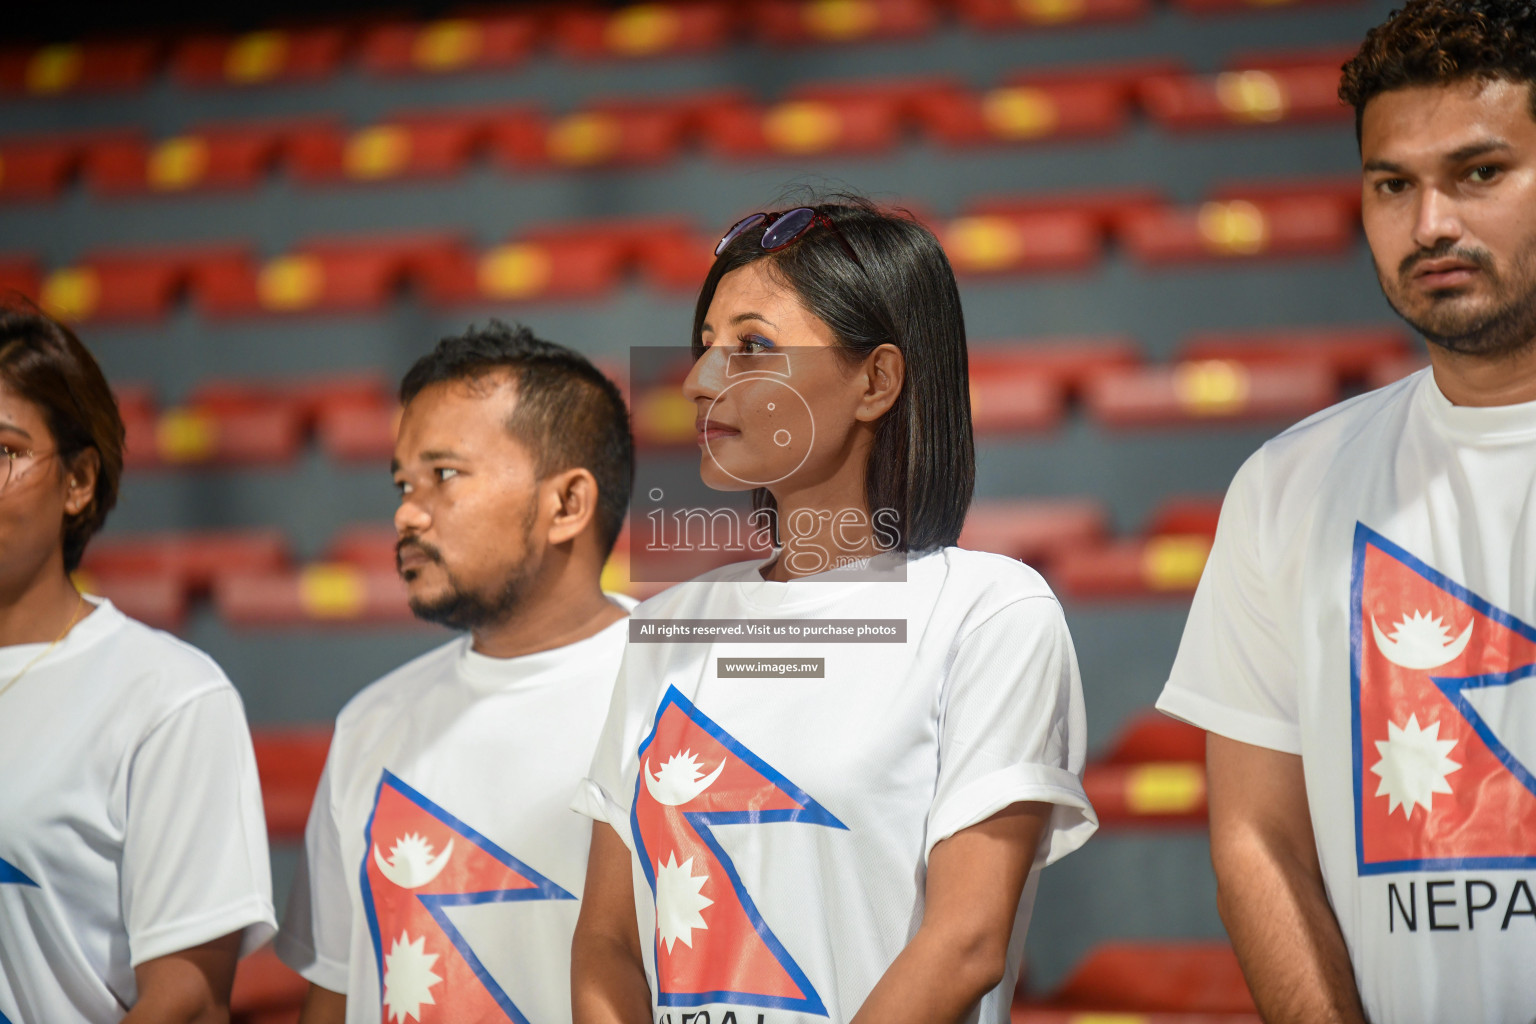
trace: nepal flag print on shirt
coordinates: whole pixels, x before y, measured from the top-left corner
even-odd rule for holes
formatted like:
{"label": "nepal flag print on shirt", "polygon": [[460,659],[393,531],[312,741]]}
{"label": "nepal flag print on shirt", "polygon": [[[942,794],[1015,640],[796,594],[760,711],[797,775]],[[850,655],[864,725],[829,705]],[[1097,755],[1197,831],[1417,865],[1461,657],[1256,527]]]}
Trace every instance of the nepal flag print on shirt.
{"label": "nepal flag print on shirt", "polygon": [[720,1003],[789,1009],[826,1016],[826,1007],[805,974],[762,916],[732,861],[714,836],[714,828],[787,821],[845,829],[842,822],[700,711],[674,687],[669,687],[656,713],[654,727],[638,749],[640,768],[631,818],[638,854],[653,893],[657,926],[654,941],[658,1005],[689,1006]]}
{"label": "nepal flag print on shirt", "polygon": [[382,987],[381,1024],[482,1024],[511,1021],[521,1024],[542,1024],[529,1021],[491,976],[448,914],[451,908],[500,902],[569,899],[575,897],[519,860],[384,769],[365,831],[366,851],[361,869],[362,893]]}
{"label": "nepal flag print on shirt", "polygon": [[1351,621],[1354,789],[1358,872],[1363,875],[1422,870],[1509,869],[1536,867],[1536,629],[1468,590],[1360,523],[1356,526],[1352,572]]}

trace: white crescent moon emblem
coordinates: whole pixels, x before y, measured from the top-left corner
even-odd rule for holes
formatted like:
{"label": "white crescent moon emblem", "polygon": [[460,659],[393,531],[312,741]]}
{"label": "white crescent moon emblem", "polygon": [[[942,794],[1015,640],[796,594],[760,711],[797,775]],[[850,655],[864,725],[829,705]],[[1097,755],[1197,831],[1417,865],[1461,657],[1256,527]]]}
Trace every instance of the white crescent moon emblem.
{"label": "white crescent moon emblem", "polygon": [[385,860],[376,845],[373,846],[373,857],[378,868],[390,881],[401,888],[410,889],[418,888],[428,884],[436,878],[448,864],[453,848],[453,840],[450,839],[443,851],[435,858],[429,858],[419,866],[415,860],[402,857],[395,858],[402,863],[393,864]]}
{"label": "white crescent moon emblem", "polygon": [[1463,653],[1471,638],[1473,623],[1469,623],[1459,636],[1449,644],[1428,650],[1418,645],[1404,646],[1401,642],[1389,639],[1381,630],[1372,615],[1371,626],[1378,649],[1393,664],[1412,670],[1426,670],[1438,668],[1451,662]]}
{"label": "white crescent moon emblem", "polygon": [[691,801],[708,789],[723,771],[728,759],[722,759],[720,765],[710,774],[690,783],[680,784],[672,779],[663,784],[655,778],[649,766],[649,761],[647,757],[642,773],[651,796],[661,804],[669,806],[681,806]]}

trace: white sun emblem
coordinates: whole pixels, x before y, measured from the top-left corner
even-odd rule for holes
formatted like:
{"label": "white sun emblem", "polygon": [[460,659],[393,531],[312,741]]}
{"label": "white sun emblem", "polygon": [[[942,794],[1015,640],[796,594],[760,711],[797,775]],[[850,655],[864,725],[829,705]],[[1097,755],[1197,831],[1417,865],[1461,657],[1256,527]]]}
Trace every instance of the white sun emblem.
{"label": "white sun emblem", "polygon": [[378,868],[389,880],[400,887],[409,889],[418,888],[431,882],[440,874],[451,858],[454,842],[450,839],[441,854],[434,857],[434,848],[426,838],[416,833],[408,833],[393,844],[387,861],[381,854],[377,846],[373,847],[373,857]]}
{"label": "white sun emblem", "polygon": [[430,988],[444,980],[432,970],[439,956],[425,952],[425,936],[412,940],[404,930],[400,938],[393,941],[391,949],[385,958],[384,991],[383,1001],[388,1021],[420,1020],[421,1005],[436,1004]]}
{"label": "white sun emblem", "polygon": [[656,902],[657,924],[660,939],[670,953],[675,942],[679,941],[692,948],[691,936],[693,929],[708,929],[700,911],[715,902],[701,894],[701,888],[708,879],[708,873],[696,877],[692,875],[693,857],[678,865],[675,852],[670,854],[667,862],[658,862],[656,873]]}
{"label": "white sun emblem", "polygon": [[1435,669],[1447,664],[1462,654],[1470,641],[1473,623],[1469,622],[1463,631],[1453,639],[1449,628],[1441,618],[1416,610],[1395,624],[1391,637],[1385,635],[1372,615],[1371,626],[1378,648],[1387,659],[1396,665],[1415,670]]}
{"label": "white sun emblem", "polygon": [[1432,810],[1432,795],[1453,793],[1446,776],[1460,769],[1461,764],[1445,756],[1456,746],[1457,740],[1438,738],[1440,722],[1431,723],[1428,728],[1421,729],[1415,715],[1411,716],[1402,728],[1388,720],[1388,740],[1375,742],[1382,759],[1370,769],[1382,779],[1375,795],[1389,797],[1389,815],[1402,806],[1407,819],[1411,820],[1414,806],[1422,806],[1427,814]]}
{"label": "white sun emblem", "polygon": [[660,803],[669,806],[681,806],[698,797],[716,781],[724,770],[727,759],[722,758],[721,763],[707,776],[703,774],[700,759],[689,750],[684,750],[665,761],[653,776],[648,757],[642,771],[650,795]]}

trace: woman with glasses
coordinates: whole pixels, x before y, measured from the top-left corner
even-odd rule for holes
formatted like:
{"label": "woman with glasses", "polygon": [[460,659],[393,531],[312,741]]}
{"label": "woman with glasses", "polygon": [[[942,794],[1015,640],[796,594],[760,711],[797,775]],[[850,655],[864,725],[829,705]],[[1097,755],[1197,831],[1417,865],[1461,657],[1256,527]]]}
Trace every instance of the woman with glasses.
{"label": "woman with glasses", "polygon": [[81,594],[69,577],[117,499],[125,430],[98,364],[69,330],[34,310],[0,307],[0,1022],[224,1022],[237,955],[265,941],[274,930],[265,832],[251,743],[238,696],[218,666],[201,652],[124,616],[110,602]]}
{"label": "woman with glasses", "polygon": [[[769,559],[726,566],[641,604],[604,734],[574,807],[595,819],[588,878],[573,950],[574,1013],[579,1024],[665,1020],[739,1024],[826,1021],[880,1024],[1007,1020],[1038,871],[1085,842],[1097,824],[1080,784],[1085,725],[1074,653],[1060,607],[1039,575],[1018,561],[955,547],[972,493],[974,470],[964,325],[953,272],[934,236],[911,219],[856,201],[749,216],[724,235],[698,301],[691,337],[695,361],[682,391],[695,407],[703,481],[713,489],[750,491],[775,540]],[[738,631],[728,643],[710,639],[633,642],[701,618]]]}

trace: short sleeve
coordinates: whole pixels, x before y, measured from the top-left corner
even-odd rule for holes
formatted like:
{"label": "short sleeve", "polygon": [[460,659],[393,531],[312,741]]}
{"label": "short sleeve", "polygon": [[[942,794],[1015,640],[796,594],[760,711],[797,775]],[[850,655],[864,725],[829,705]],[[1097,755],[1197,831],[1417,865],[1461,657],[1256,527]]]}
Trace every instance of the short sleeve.
{"label": "short sleeve", "polygon": [[1223,505],[1213,546],[1199,583],[1170,676],[1156,705],[1159,710],[1206,730],[1243,742],[1296,755],[1301,751],[1294,663],[1278,623],[1281,610],[1277,605],[1281,582],[1262,554],[1262,450],[1246,462],[1233,481]]}
{"label": "short sleeve", "polygon": [[[625,798],[623,781],[637,758],[635,738],[638,723],[634,720],[639,701],[633,691],[639,668],[636,662],[644,659],[650,652],[642,652],[634,645],[627,645],[619,670],[608,713],[587,776],[581,780],[570,806],[579,813],[612,826],[626,842],[630,842],[628,819],[630,801]],[[671,645],[647,645],[653,647],[667,647]]]}
{"label": "short sleeve", "polygon": [[352,875],[343,859],[332,788],[333,760],[338,749],[334,740],[308,817],[305,833],[305,855],[296,868],[281,929],[274,946],[280,959],[310,982],[336,993],[346,993],[348,985],[351,929],[352,925]]}
{"label": "short sleeve", "polygon": [[1097,819],[1082,787],[1086,723],[1077,663],[1060,605],[1051,597],[1031,597],[1007,605],[962,637],[944,686],[939,737],[939,766],[935,798],[929,814],[926,856],[938,842],[1018,802],[1041,802],[1055,805],[1038,857],[1042,863],[1052,863],[1083,844],[1097,830]]}
{"label": "short sleeve", "polygon": [[265,943],[275,930],[264,815],[251,740],[238,694],[226,683],[189,699],[156,725],[138,744],[128,768],[125,836],[122,857],[122,898],[132,966],[185,950],[234,932],[243,932],[242,955]]}

